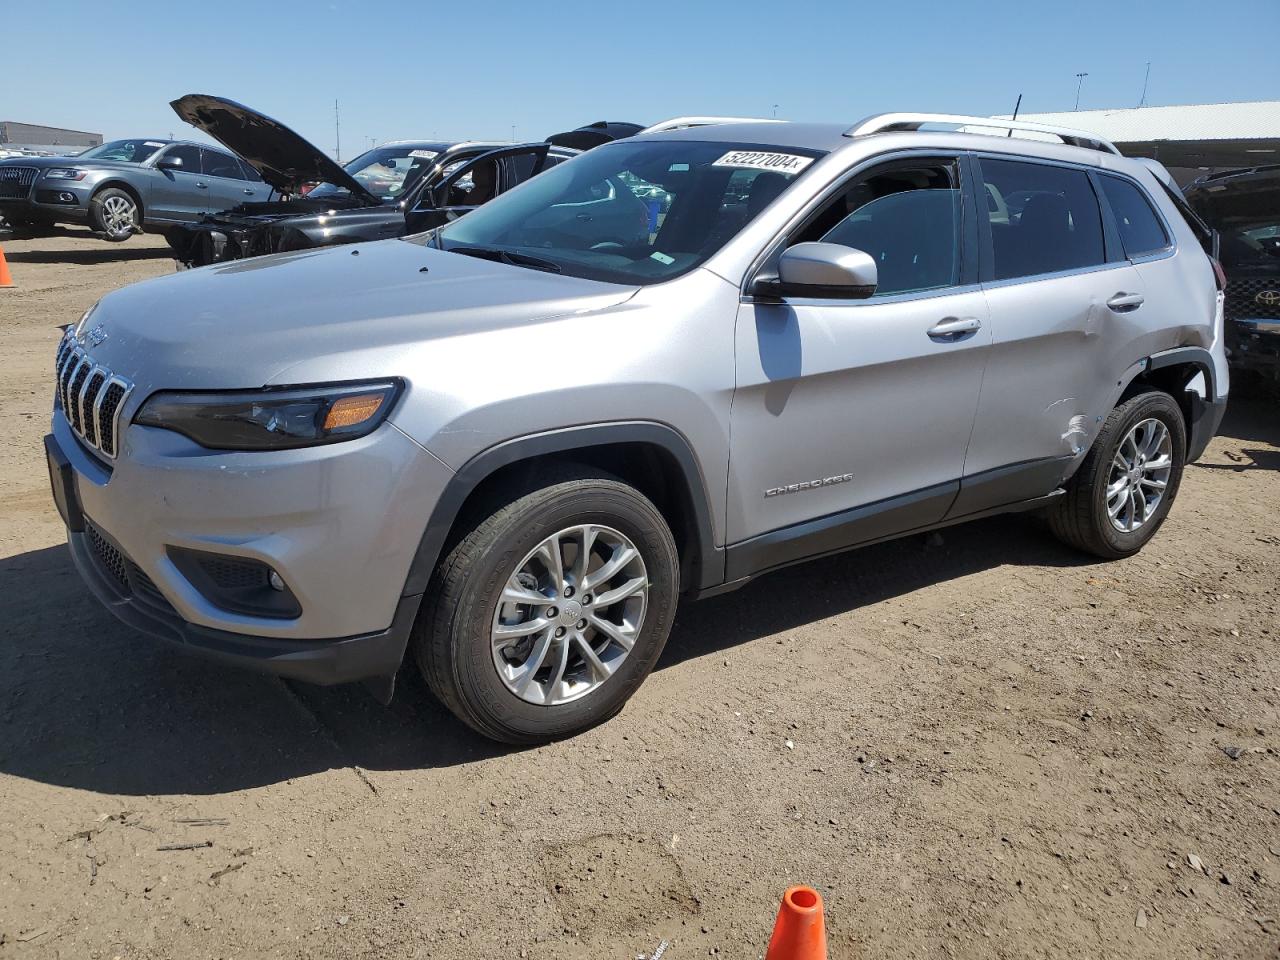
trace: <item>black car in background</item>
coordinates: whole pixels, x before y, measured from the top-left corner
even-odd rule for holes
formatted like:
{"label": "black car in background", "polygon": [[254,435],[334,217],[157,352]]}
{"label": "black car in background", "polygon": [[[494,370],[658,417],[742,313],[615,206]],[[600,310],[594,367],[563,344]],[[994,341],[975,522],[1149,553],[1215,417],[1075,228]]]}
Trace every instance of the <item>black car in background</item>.
{"label": "black car in background", "polygon": [[[240,204],[169,232],[168,237],[182,266],[195,266],[276,252],[388,238],[432,228],[457,217],[551,166],[575,155],[580,148],[549,142],[510,145],[491,142],[402,141],[378,146],[341,167],[318,148],[281,123],[243,105],[215,96],[192,94],[171,102],[177,115],[235,152],[282,196],[273,202]],[[594,124],[576,139],[592,144],[636,132],[637,124]],[[569,133],[548,140],[574,139]]]}
{"label": "black car in background", "polygon": [[1188,203],[1219,235],[1219,260],[1226,275],[1226,342],[1230,364],[1240,370],[1251,371],[1280,384],[1280,163],[1211,174],[1197,179],[1183,190]]}

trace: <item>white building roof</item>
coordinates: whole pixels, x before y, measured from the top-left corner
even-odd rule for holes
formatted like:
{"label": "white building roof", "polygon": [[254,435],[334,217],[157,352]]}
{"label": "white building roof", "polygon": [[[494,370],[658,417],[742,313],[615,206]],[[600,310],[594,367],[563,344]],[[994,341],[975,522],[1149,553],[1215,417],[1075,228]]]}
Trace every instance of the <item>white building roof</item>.
{"label": "white building roof", "polygon": [[1233,140],[1275,138],[1280,137],[1280,100],[1231,103],[1144,107],[1037,114],[1020,114],[1019,119],[1078,128],[1104,136],[1114,142],[1146,142],[1158,140]]}
{"label": "white building roof", "polygon": [[1153,157],[1170,166],[1197,167],[1242,167],[1265,163],[1280,162],[1280,100],[1229,103],[1163,106],[1034,114],[1019,114],[1019,119],[1053,125],[1069,126],[1099,135],[1113,142],[1127,155]]}

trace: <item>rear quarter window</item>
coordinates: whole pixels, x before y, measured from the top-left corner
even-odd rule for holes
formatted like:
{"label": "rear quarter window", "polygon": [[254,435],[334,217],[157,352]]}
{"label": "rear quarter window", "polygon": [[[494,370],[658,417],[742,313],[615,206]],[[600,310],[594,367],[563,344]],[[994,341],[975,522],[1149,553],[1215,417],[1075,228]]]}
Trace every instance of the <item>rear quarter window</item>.
{"label": "rear quarter window", "polygon": [[1126,257],[1135,258],[1165,250],[1171,245],[1165,229],[1146,194],[1132,182],[1104,174],[1101,178],[1103,191],[1114,215]]}

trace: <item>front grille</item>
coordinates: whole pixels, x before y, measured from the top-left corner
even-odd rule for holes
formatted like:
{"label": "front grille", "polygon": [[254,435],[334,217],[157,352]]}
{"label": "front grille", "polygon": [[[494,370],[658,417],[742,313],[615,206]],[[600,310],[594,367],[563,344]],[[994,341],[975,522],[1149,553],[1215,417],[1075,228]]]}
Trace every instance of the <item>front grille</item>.
{"label": "front grille", "polygon": [[0,199],[27,199],[38,172],[38,168],[23,166],[0,166]]}
{"label": "front grille", "polygon": [[128,575],[128,562],[124,554],[99,531],[92,523],[86,522],[85,530],[100,567],[114,582],[119,589],[126,594],[130,592],[130,585]]}
{"label": "front grille", "polygon": [[132,388],[132,384],[91,359],[69,331],[59,346],[55,361],[57,401],[73,431],[90,447],[113,459],[118,453],[119,414],[124,400]]}
{"label": "front grille", "polygon": [[1229,320],[1250,319],[1280,319],[1280,275],[1271,278],[1263,277],[1229,278],[1226,287],[1225,317]]}

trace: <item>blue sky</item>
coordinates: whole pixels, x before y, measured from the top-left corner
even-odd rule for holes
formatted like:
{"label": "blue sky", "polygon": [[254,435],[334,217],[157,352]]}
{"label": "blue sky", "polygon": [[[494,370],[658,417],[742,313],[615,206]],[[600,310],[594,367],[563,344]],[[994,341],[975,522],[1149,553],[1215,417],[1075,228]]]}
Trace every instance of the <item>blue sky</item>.
{"label": "blue sky", "polygon": [[598,119],[650,122],[672,115],[698,113],[770,116],[790,119],[848,121],[888,109],[1007,114],[1021,92],[1024,112],[1068,111],[1074,105],[1077,72],[1086,71],[1081,109],[1137,105],[1148,59],[1152,62],[1147,102],[1152,105],[1280,98],[1280,0],[1232,0],[1231,4],[1164,0],[878,0],[874,3],[827,0],[612,2],[488,0],[484,2],[289,2],[222,0],[218,3],[61,1],[54,5],[0,0],[0,119],[85,129],[112,136],[192,136],[166,104],[184,92],[210,93],[237,99],[285,122],[326,150],[334,148],[333,102],[341,100],[342,156],[347,159],[374,140],[423,137],[511,139],[536,139]]}

